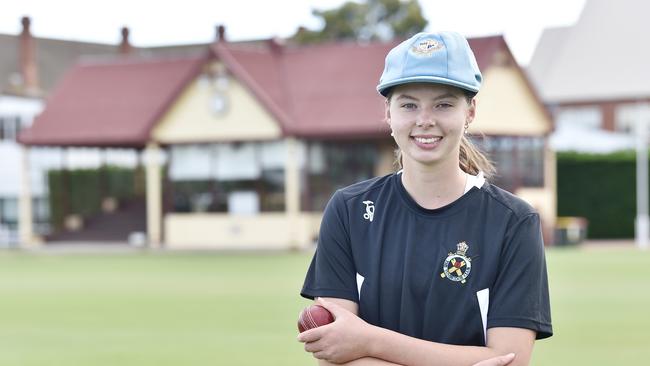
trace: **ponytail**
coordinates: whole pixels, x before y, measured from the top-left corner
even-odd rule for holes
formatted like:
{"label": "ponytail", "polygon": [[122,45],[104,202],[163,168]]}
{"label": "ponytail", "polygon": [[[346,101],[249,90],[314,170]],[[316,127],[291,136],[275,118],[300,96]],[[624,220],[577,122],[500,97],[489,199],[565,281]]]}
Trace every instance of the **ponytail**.
{"label": "ponytail", "polygon": [[496,170],[493,163],[464,135],[461,138],[459,156],[459,167],[465,172],[472,175],[476,175],[482,171],[485,177],[489,177],[495,174]]}
{"label": "ponytail", "polygon": [[[464,135],[461,138],[459,154],[459,168],[466,173],[473,175],[477,175],[481,171],[487,179],[497,173],[494,164]],[[395,151],[395,165],[400,169],[402,169],[402,152],[398,147]]]}

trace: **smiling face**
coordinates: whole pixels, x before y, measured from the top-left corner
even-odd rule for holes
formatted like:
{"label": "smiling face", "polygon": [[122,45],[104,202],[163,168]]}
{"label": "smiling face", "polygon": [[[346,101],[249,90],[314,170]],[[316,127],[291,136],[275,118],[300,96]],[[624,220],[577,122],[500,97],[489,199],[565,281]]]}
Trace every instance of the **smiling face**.
{"label": "smiling face", "polygon": [[411,83],[398,86],[393,89],[391,95],[386,104],[386,118],[393,132],[395,140],[402,152],[403,166],[407,167],[411,164],[421,164],[427,166],[433,166],[458,167],[460,142],[467,124],[471,123],[475,115],[475,103],[473,99],[469,103],[462,90],[454,87],[438,84]]}

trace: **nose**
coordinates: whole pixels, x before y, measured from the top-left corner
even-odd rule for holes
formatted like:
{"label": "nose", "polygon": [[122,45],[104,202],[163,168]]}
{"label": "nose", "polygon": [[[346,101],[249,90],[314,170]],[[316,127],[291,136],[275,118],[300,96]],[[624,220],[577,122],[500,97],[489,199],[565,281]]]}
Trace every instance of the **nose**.
{"label": "nose", "polygon": [[416,126],[419,127],[432,127],[436,125],[435,119],[432,113],[428,111],[424,110],[422,110],[418,115],[416,119]]}

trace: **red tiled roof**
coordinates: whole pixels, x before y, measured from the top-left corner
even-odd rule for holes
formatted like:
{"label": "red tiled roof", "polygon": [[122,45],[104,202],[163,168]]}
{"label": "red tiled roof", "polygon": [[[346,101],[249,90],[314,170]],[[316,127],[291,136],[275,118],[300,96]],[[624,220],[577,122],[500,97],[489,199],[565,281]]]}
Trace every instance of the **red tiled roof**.
{"label": "red tiled roof", "polygon": [[[340,138],[387,137],[388,127],[384,121],[383,98],[374,90],[382,71],[385,55],[398,42],[361,44],[351,43],[333,43],[314,46],[292,47],[235,44],[220,42],[210,46],[214,56],[223,62],[236,79],[243,83],[277,120],[284,134],[309,138]],[[112,61],[79,63],[65,76],[48,101],[45,111],[35,121],[32,127],[20,135],[20,142],[31,145],[104,146],[120,146],[143,147],[150,138],[151,130],[187,84],[199,74],[208,57],[178,59],[117,59]],[[502,36],[470,39],[470,45],[476,54],[479,66],[484,72],[494,58],[494,53],[505,48],[507,56],[512,57]]]}
{"label": "red tiled roof", "polygon": [[150,131],[185,86],[198,75],[206,58],[118,59],[109,61],[79,62],[65,75],[48,100],[44,112],[36,118],[32,127],[20,133],[19,142],[29,145],[101,146],[143,147],[149,139]]}
{"label": "red tiled roof", "polygon": [[289,47],[252,48],[220,43],[212,45],[216,56],[223,61],[236,78],[244,82],[280,123],[285,134],[307,137],[362,137],[387,136],[388,127],[383,121],[383,99],[374,89],[383,68],[383,61],[387,51],[395,44],[330,44],[297,48]]}
{"label": "red tiled roof", "polygon": [[[288,47],[247,47],[225,43],[216,43],[212,47],[216,57],[222,60],[237,79],[242,81],[279,121],[285,134],[307,137],[375,137],[387,135],[388,127],[383,121],[383,97],[379,96],[375,89],[382,71],[385,56],[398,42],[385,43],[374,43],[363,45],[351,43],[346,44],[336,43],[296,48]],[[469,43],[477,56],[477,61],[481,69],[486,69],[492,61],[494,53],[508,47],[501,36],[470,39]]]}

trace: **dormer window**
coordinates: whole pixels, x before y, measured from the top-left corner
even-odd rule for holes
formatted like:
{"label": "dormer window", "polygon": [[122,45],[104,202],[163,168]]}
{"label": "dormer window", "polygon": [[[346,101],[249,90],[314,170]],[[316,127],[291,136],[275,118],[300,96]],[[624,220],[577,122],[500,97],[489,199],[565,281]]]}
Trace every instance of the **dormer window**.
{"label": "dormer window", "polygon": [[16,141],[18,134],[22,128],[20,116],[0,116],[0,141]]}

